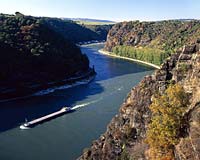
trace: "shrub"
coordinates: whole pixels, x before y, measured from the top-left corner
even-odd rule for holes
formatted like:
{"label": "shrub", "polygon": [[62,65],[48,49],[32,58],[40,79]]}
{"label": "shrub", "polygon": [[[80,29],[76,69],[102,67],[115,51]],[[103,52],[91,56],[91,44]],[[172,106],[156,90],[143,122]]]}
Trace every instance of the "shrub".
{"label": "shrub", "polygon": [[152,103],[150,107],[150,109],[152,112],[152,118],[147,131],[147,135],[146,142],[149,144],[150,148],[149,152],[152,159],[173,159],[173,152],[174,145],[176,145],[179,141],[180,131],[183,121],[183,114],[185,111],[189,102],[188,96],[184,91],[183,87],[177,84],[173,85],[170,85],[163,95],[159,95],[155,98],[154,98]]}

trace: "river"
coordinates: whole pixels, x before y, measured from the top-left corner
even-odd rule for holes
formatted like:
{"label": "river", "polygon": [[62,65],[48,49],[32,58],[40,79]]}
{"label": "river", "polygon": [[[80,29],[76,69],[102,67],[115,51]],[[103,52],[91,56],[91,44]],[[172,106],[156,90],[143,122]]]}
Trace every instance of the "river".
{"label": "river", "polygon": [[[91,142],[99,137],[106,129],[107,124],[118,111],[121,104],[132,87],[138,84],[138,83],[144,76],[152,73],[154,69],[153,68],[122,59],[114,58],[99,54],[98,51],[104,45],[93,45],[89,47],[82,47],[82,52],[88,55],[91,66],[95,66],[97,74],[94,80],[88,84],[62,90],[58,90],[47,95],[35,96],[24,99],[8,102],[0,103],[0,160],[74,160],[81,154],[83,149],[90,146]],[[31,120],[58,110],[64,106],[69,106],[77,108],[75,112],[69,113],[57,118],[27,130],[22,130],[18,127],[26,119]]]}

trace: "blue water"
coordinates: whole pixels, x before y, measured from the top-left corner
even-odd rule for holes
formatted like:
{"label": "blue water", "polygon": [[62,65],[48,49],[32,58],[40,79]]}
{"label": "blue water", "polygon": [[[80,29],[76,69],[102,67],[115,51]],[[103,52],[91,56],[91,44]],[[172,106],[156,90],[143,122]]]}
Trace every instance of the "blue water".
{"label": "blue water", "polygon": [[[104,46],[101,45],[95,45],[91,47],[82,47],[83,53],[87,54],[93,67],[94,64],[97,74],[96,78],[91,83],[63,90],[59,90],[47,95],[37,96],[10,102],[0,103],[0,160],[74,160],[81,154],[83,149],[90,146],[91,142],[99,137],[106,129],[107,124],[118,111],[120,106],[128,93],[133,86],[137,85],[140,80],[146,75],[150,74],[154,71],[152,68],[125,60],[114,58],[99,54],[97,51]],[[64,106],[69,106],[77,108],[75,112],[67,114],[37,126],[28,130],[20,130],[19,125],[24,122],[25,117],[26,119],[31,120],[55,111],[56,111]]]}

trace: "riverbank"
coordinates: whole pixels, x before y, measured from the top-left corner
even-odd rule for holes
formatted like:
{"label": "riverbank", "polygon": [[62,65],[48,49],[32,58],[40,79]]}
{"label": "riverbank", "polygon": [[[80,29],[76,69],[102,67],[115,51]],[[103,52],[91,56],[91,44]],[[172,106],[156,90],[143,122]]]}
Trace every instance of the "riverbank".
{"label": "riverbank", "polygon": [[55,91],[56,90],[60,90],[69,88],[80,85],[89,83],[90,82],[93,80],[96,74],[95,70],[91,68],[90,68],[85,72],[80,74],[69,78],[53,82],[48,82],[45,84],[38,84],[32,85],[22,88],[10,88],[6,90],[8,91],[1,91],[0,94],[0,103],[3,102],[11,101],[21,99],[27,98],[33,96],[39,96],[51,93]]}
{"label": "riverbank", "polygon": [[121,56],[115,55],[114,53],[106,51],[102,49],[101,49],[97,51],[99,52],[99,53],[113,57],[119,58],[132,61],[135,62],[140,63],[153,67],[157,69],[160,69],[160,66],[147,62],[135,59]]}

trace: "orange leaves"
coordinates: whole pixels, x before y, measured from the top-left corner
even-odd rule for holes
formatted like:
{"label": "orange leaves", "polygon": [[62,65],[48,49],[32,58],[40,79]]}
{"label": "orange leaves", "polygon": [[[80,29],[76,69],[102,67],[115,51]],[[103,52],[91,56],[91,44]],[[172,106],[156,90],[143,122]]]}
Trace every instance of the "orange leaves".
{"label": "orange leaves", "polygon": [[22,32],[22,33],[26,33],[33,29],[34,27],[34,25],[32,23],[31,25],[21,26],[20,28]]}
{"label": "orange leaves", "polygon": [[[151,154],[152,159],[168,160],[173,159],[172,153],[174,145],[178,144],[179,138],[179,133],[182,122],[183,114],[185,111],[189,102],[188,96],[184,91],[183,87],[179,86],[181,85],[175,84],[177,85],[170,85],[163,95],[159,95],[155,98],[154,98],[152,103],[150,107],[151,112],[152,110],[152,115],[151,122],[148,127],[147,134],[146,142],[149,144],[150,148]],[[156,154],[152,153],[157,153],[157,156]]]}

